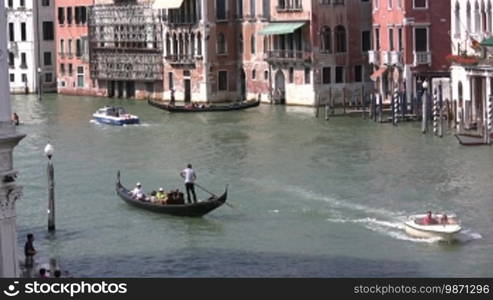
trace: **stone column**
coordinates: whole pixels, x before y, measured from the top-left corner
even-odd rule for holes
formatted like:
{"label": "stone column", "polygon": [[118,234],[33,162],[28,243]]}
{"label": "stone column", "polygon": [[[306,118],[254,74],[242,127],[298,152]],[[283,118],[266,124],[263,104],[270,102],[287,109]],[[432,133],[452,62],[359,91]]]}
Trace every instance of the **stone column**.
{"label": "stone column", "polygon": [[[0,30],[0,277],[18,277],[20,272],[17,254],[17,243],[16,222],[15,203],[21,196],[21,187],[15,184],[16,177],[16,173],[13,169],[13,149],[24,136],[16,133],[15,128],[11,123],[11,109],[9,89],[7,58],[8,57],[7,46],[6,30]],[[6,18],[4,1],[0,0],[0,28],[6,28]]]}

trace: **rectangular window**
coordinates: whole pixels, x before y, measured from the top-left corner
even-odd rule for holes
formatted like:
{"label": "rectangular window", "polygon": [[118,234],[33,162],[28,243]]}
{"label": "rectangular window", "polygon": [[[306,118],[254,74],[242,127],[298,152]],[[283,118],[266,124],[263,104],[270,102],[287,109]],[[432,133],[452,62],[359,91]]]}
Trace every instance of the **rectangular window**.
{"label": "rectangular window", "polygon": [[331,69],[330,67],[326,67],[322,69],[322,83],[325,84],[330,84],[331,82]]}
{"label": "rectangular window", "polygon": [[14,40],[15,42],[15,34],[14,27],[14,23],[10,23],[8,24],[9,30],[9,41],[13,42]]}
{"label": "rectangular window", "polygon": [[250,0],[250,17],[253,18],[255,17],[256,12],[255,1],[257,0]]}
{"label": "rectangular window", "polygon": [[243,18],[243,0],[236,0],[236,17],[239,18]]}
{"label": "rectangular window", "polygon": [[414,2],[414,8],[427,8],[427,0],[413,0]]}
{"label": "rectangular window", "polygon": [[72,40],[70,39],[69,38],[68,43],[67,53],[70,55],[72,54]]}
{"label": "rectangular window", "polygon": [[402,28],[398,28],[398,50],[401,51],[403,50],[403,41],[402,38],[403,40],[402,32],[403,34]]}
{"label": "rectangular window", "polygon": [[310,84],[310,68],[306,67],[308,68],[305,68],[304,73],[305,84]]}
{"label": "rectangular window", "polygon": [[263,11],[262,14],[263,18],[269,18],[270,14],[270,0],[262,0]]}
{"label": "rectangular window", "polygon": [[9,8],[13,8],[13,0],[8,0],[8,6]]}
{"label": "rectangular window", "polygon": [[173,89],[174,86],[173,81],[173,74],[174,73],[170,72],[168,74],[168,86],[170,90]]}
{"label": "rectangular window", "polygon": [[52,64],[52,57],[51,52],[44,52],[44,65],[47,66],[51,66]]}
{"label": "rectangular window", "polygon": [[11,73],[10,75],[9,73],[10,81],[11,82],[15,82],[15,74]]}
{"label": "rectangular window", "polygon": [[216,0],[216,19],[219,20],[226,20],[227,18],[227,13],[226,0]]}
{"label": "rectangular window", "polygon": [[82,40],[78,39],[76,41],[76,55],[77,57],[81,57],[82,55],[82,46],[81,41]]}
{"label": "rectangular window", "polygon": [[63,25],[65,20],[65,8],[63,7],[58,7],[58,21],[60,25]]}
{"label": "rectangular window", "polygon": [[69,76],[72,76],[73,69],[73,65],[71,63],[69,64],[68,65],[68,70]]}
{"label": "rectangular window", "polygon": [[27,67],[27,60],[26,53],[22,52],[24,53],[21,53],[21,63],[20,67],[24,69],[28,68]]}
{"label": "rectangular window", "polygon": [[20,7],[25,7],[25,0],[20,0]]}
{"label": "rectangular window", "polygon": [[378,51],[380,50],[380,32],[379,28],[375,28],[375,50]]}
{"label": "rectangular window", "polygon": [[362,82],[362,66],[360,65],[356,65],[354,68],[354,81],[357,82]]}
{"label": "rectangular window", "polygon": [[83,66],[78,66],[77,69],[77,86],[80,87],[84,87],[84,70]]}
{"label": "rectangular window", "polygon": [[393,28],[389,28],[388,32],[389,36],[389,49],[390,51],[394,51],[394,32]]}
{"label": "rectangular window", "polygon": [[14,67],[15,62],[14,61],[14,54],[15,53],[9,52],[9,58],[8,63],[10,67]]}
{"label": "rectangular window", "polygon": [[60,41],[60,54],[64,55],[62,54],[64,54],[65,46],[64,41],[62,38]]}
{"label": "rectangular window", "polygon": [[344,70],[342,66],[337,66],[335,70],[335,83],[344,83]]}
{"label": "rectangular window", "polygon": [[72,24],[72,7],[67,7],[67,24]]}
{"label": "rectangular window", "polygon": [[289,83],[293,83],[294,81],[294,70],[291,66],[291,68],[289,68],[289,76],[288,81],[289,79]]}
{"label": "rectangular window", "polygon": [[226,91],[227,89],[228,84],[227,71],[219,71],[218,74],[218,90],[221,91]]}
{"label": "rectangular window", "polygon": [[54,38],[54,29],[53,22],[51,21],[44,21],[43,24],[43,39],[46,40],[53,40]]}
{"label": "rectangular window", "polygon": [[26,36],[26,24],[27,23],[23,22],[19,25],[21,25],[21,41],[26,41],[27,37]]}
{"label": "rectangular window", "polygon": [[60,72],[63,76],[65,73],[65,65],[66,64],[62,63],[60,65]]}
{"label": "rectangular window", "polygon": [[27,73],[26,75],[25,73],[21,75],[22,79],[22,82],[26,83],[27,81]]}
{"label": "rectangular window", "polygon": [[371,50],[371,36],[370,31],[363,31],[362,34],[362,50],[363,52],[367,52],[367,51]]}
{"label": "rectangular window", "polygon": [[424,52],[428,51],[428,39],[427,28],[415,28],[415,51],[418,52]]}
{"label": "rectangular window", "polygon": [[50,0],[42,0],[42,6],[50,6]]}
{"label": "rectangular window", "polygon": [[53,77],[52,73],[46,73],[45,76],[45,82],[49,83],[53,81]]}

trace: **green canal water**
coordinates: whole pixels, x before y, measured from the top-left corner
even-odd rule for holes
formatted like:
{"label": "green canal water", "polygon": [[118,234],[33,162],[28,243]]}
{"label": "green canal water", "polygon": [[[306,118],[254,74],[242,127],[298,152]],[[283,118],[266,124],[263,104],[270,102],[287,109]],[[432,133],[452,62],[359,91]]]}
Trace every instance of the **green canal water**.
{"label": "green canal water", "polygon": [[[46,95],[40,103],[34,95],[12,97],[13,110],[19,114],[23,124],[17,129],[28,135],[15,150],[15,167],[19,172],[19,182],[24,188],[24,196],[17,204],[19,244],[22,248],[26,232],[34,232],[39,253],[38,262],[42,264],[55,257],[63,269],[82,277],[402,277],[493,277],[493,150],[489,147],[461,147],[449,131],[442,139],[420,133],[420,123],[403,124],[396,127],[364,120],[361,116],[332,118],[329,122],[314,118],[313,109],[265,105],[236,113],[170,114],[137,101],[55,95]],[[209,190],[220,194],[229,183],[228,202],[236,208],[225,206],[200,219],[171,217],[137,209],[122,202],[115,193],[116,172],[121,169],[123,183],[131,188],[139,180],[147,192],[160,187],[185,189],[178,172],[191,162],[198,173],[198,182]],[[420,240],[407,236],[402,225],[407,215],[428,211],[457,213],[465,229],[456,243],[449,244],[432,239]],[[142,125],[121,127],[95,124],[90,121],[92,113],[103,105],[123,105],[141,118]],[[56,205],[56,234],[47,234],[47,197],[46,158],[42,151],[48,141],[55,147]],[[208,195],[199,191],[200,199]]]}

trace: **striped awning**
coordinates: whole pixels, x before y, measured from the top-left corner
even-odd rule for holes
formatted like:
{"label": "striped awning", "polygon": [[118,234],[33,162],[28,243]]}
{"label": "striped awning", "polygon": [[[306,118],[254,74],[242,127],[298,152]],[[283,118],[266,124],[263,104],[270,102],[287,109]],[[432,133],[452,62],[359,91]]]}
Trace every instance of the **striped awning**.
{"label": "striped awning", "polygon": [[263,35],[272,35],[287,34],[292,33],[297,29],[301,27],[306,23],[304,22],[282,22],[278,23],[271,23],[262,29],[259,33]]}
{"label": "striped awning", "polygon": [[181,7],[182,4],[184,0],[154,0],[153,6],[151,6],[155,9],[175,9]]}

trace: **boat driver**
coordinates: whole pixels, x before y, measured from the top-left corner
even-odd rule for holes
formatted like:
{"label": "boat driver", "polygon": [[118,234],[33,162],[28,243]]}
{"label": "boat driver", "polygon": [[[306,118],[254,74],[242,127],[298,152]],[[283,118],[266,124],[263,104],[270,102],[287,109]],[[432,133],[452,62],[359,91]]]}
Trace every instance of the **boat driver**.
{"label": "boat driver", "polygon": [[140,183],[138,181],[136,185],[136,186],[131,192],[132,197],[135,199],[141,200],[145,199],[145,195],[142,188]]}
{"label": "boat driver", "polygon": [[428,211],[427,215],[423,220],[423,225],[427,225],[438,224],[438,221],[432,217],[432,212],[430,211]]}

